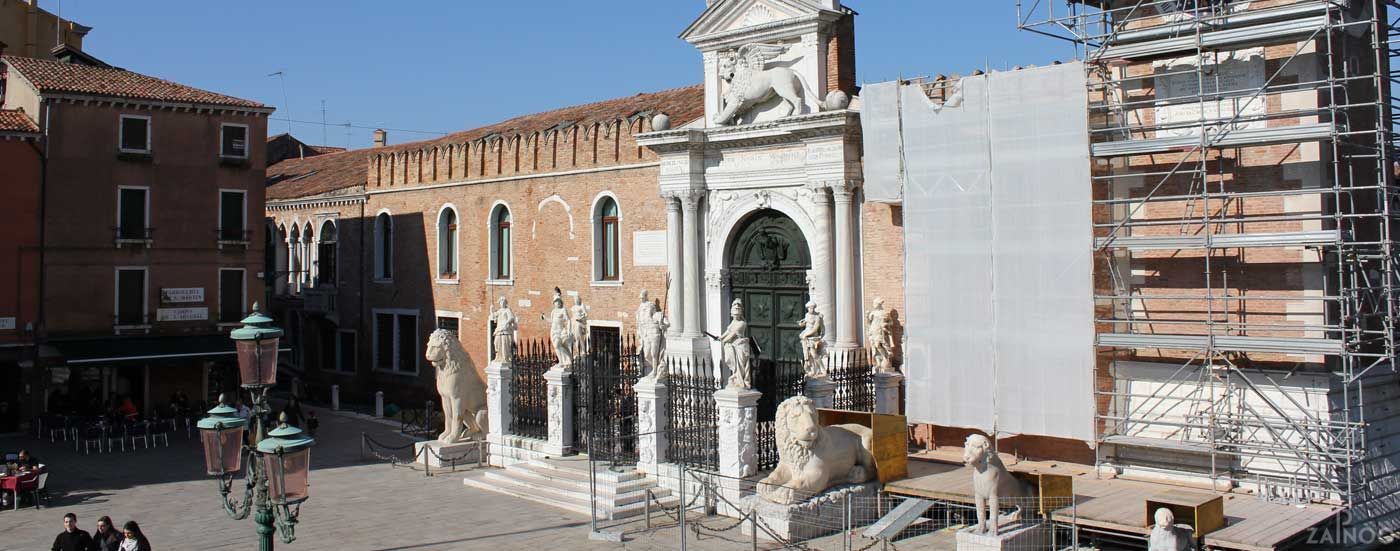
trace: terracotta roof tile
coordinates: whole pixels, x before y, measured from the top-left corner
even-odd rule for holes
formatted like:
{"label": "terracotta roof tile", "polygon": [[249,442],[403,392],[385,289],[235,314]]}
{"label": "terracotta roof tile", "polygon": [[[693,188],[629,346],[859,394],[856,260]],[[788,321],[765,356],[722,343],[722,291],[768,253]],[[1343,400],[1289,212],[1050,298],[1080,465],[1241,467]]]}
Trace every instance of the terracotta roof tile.
{"label": "terracotta roof tile", "polygon": [[267,108],[261,103],[203,90],[170,81],[117,68],[108,68],[8,55],[1,58],[11,69],[18,72],[42,92],[70,93],[177,103],[187,103],[252,108]]}
{"label": "terracotta roof tile", "polygon": [[441,144],[469,142],[496,134],[506,137],[543,131],[571,123],[581,125],[627,118],[640,113],[666,113],[674,125],[681,125],[702,117],[704,112],[703,84],[624,97],[521,116],[486,126],[454,133],[440,138],[394,145],[376,149],[375,153],[414,150]]}
{"label": "terracotta roof tile", "polygon": [[299,158],[290,158],[266,168],[266,199],[270,201],[295,199],[328,194],[344,194],[363,189],[367,181],[368,154],[374,149],[359,149]]}
{"label": "terracotta roof tile", "polygon": [[38,133],[39,129],[35,123],[21,110],[0,110],[0,131],[13,132]]}

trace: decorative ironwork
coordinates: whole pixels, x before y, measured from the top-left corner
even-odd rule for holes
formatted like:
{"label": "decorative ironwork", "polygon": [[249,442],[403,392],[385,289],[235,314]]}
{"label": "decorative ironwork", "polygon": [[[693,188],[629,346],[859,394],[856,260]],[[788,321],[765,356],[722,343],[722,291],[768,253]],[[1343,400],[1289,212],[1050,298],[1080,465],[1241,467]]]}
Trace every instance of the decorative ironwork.
{"label": "decorative ironwork", "polygon": [[778,462],[778,457],[774,430],[776,410],[779,404],[790,397],[803,395],[805,388],[805,372],[801,359],[780,358],[776,360],[758,359],[754,377],[754,389],[762,392],[757,408],[757,420],[756,439],[758,446],[758,470],[774,469]]}
{"label": "decorative ironwork", "polygon": [[592,458],[617,464],[637,462],[637,402],[634,387],[642,374],[642,364],[637,338],[633,335],[623,336],[617,328],[595,327],[590,329],[590,351],[574,369],[573,387],[575,404],[575,450],[588,450]]}
{"label": "decorative ironwork", "polygon": [[672,359],[667,361],[668,376],[667,380],[668,396],[666,403],[668,424],[666,428],[669,447],[666,453],[666,461],[694,468],[712,471],[718,469],[718,441],[717,437],[718,415],[714,395],[720,388],[720,383],[712,374],[710,365],[686,359]]}
{"label": "decorative ironwork", "polygon": [[509,429],[510,434],[526,437],[543,439],[548,437],[548,395],[547,382],[543,375],[558,361],[552,348],[544,341],[534,341],[516,342],[512,368],[511,423]]}
{"label": "decorative ironwork", "polygon": [[873,412],[875,408],[874,369],[875,362],[870,352],[864,348],[829,352],[827,359],[828,364],[827,371],[829,380],[834,384],[834,398],[833,407],[837,409],[868,412]]}

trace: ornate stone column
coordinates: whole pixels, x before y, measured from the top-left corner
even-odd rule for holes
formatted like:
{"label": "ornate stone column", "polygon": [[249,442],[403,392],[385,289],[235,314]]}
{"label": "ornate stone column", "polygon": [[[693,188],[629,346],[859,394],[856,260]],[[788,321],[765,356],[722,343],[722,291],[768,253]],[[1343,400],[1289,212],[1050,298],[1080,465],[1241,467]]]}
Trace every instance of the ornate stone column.
{"label": "ornate stone column", "polygon": [[653,378],[642,378],[634,387],[638,404],[638,430],[637,443],[639,459],[637,467],[640,471],[651,474],[659,473],[659,464],[664,463],[669,444],[665,431],[669,423],[666,410],[669,389],[663,384],[659,383]]}
{"label": "ornate stone column", "polygon": [[753,482],[736,480],[757,474],[757,449],[756,432],[757,404],[762,394],[755,390],[723,388],[715,393],[719,424],[717,429],[719,474],[724,478],[720,479],[720,489],[730,501],[736,503],[739,498],[752,490]]}
{"label": "ornate stone column", "polygon": [[904,377],[901,373],[877,372],[873,374],[875,391],[875,413],[896,414],[900,413],[900,391]]}
{"label": "ornate stone column", "polygon": [[703,268],[700,261],[699,208],[702,192],[694,191],[680,196],[684,211],[682,228],[684,247],[683,266],[684,304],[683,308],[684,322],[683,335],[694,338],[700,336],[703,329],[701,314]]}
{"label": "ornate stone column", "polygon": [[573,394],[570,387],[572,374],[572,369],[557,365],[544,373],[546,379],[548,396],[547,409],[547,441],[544,449],[547,454],[556,457],[564,455],[569,452],[573,441]]}
{"label": "ornate stone column", "polygon": [[682,228],[683,224],[680,201],[674,195],[668,195],[664,197],[667,207],[667,256],[668,270],[667,307],[669,312],[665,313],[672,323],[669,333],[678,335],[685,333],[685,310],[683,302],[683,281],[685,270],[692,268],[683,263],[684,247]]}
{"label": "ornate stone column", "polygon": [[510,364],[501,362],[491,362],[485,371],[487,380],[488,431],[489,461],[492,466],[504,467],[503,455],[508,448],[505,441],[506,435],[512,421],[510,403],[513,392],[512,385],[512,369]]}
{"label": "ornate stone column", "polygon": [[832,212],[832,200],[826,186],[813,188],[812,199],[814,210],[815,233],[819,238],[811,245],[814,265],[812,286],[816,292],[814,298],[818,303],[821,314],[825,320],[824,338],[828,343],[837,341],[836,329],[840,321],[834,309],[836,303],[835,278],[835,263],[832,256],[833,251]]}
{"label": "ornate stone column", "polygon": [[835,209],[835,239],[836,313],[835,317],[837,328],[836,348],[853,348],[859,344],[860,308],[858,301],[856,274],[858,269],[857,246],[855,232],[855,210],[858,206],[854,200],[856,189],[852,183],[843,182],[832,187]]}

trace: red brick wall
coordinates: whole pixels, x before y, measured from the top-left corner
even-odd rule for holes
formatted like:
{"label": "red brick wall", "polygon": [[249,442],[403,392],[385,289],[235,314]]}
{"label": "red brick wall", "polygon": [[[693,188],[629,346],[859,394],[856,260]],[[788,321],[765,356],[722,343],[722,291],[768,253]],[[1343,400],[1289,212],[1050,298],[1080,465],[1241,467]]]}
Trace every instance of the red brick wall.
{"label": "red brick wall", "polygon": [[0,235],[6,236],[0,242],[0,317],[14,317],[14,330],[0,329],[0,342],[30,341],[22,335],[26,324],[37,323],[38,311],[39,241],[39,197],[41,177],[41,164],[35,141],[0,138],[0,167],[4,167],[5,200],[0,202]]}

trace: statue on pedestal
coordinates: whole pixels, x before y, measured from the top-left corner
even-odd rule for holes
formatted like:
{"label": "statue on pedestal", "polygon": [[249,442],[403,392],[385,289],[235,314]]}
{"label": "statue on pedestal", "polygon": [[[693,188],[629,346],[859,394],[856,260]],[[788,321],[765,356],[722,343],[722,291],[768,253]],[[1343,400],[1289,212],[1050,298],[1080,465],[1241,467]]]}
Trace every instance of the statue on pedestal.
{"label": "statue on pedestal", "polygon": [[556,287],[556,292],[553,297],[553,307],[548,318],[550,325],[550,341],[556,353],[558,361],[557,365],[567,368],[573,365],[573,352],[574,338],[573,325],[570,313],[564,305],[564,302]]}
{"label": "statue on pedestal", "polygon": [[887,313],[884,308],[884,299],[876,297],[874,301],[873,309],[866,314],[867,328],[867,343],[874,357],[875,366],[878,371],[888,373],[895,372],[893,361],[893,350],[894,342]]}
{"label": "statue on pedestal", "polygon": [[868,482],[876,475],[876,466],[872,451],[872,432],[870,428],[854,423],[821,427],[814,401],[804,396],[796,396],[787,399],[778,406],[775,419],[775,436],[780,462],[771,474],[760,482],[757,488],[759,495],[771,502],[787,504],[798,503],[839,484]]}
{"label": "statue on pedestal", "polygon": [[501,296],[498,300],[498,309],[491,316],[491,321],[494,325],[493,342],[495,352],[492,362],[509,363],[513,360],[514,345],[513,341],[515,332],[517,328],[517,318],[509,308],[507,299]]}
{"label": "statue on pedestal", "polygon": [[1150,551],[1188,551],[1194,548],[1192,529],[1188,526],[1178,526],[1175,522],[1174,514],[1169,508],[1158,508],[1154,514],[1154,524],[1150,533],[1148,542]]}
{"label": "statue on pedestal", "polygon": [[575,348],[574,357],[579,358],[586,356],[589,352],[591,343],[590,338],[588,320],[588,316],[589,308],[582,303],[581,297],[576,295],[574,298],[574,305],[572,308],[572,322],[573,336]]}
{"label": "statue on pedestal", "polygon": [[747,390],[752,388],[752,377],[751,368],[754,355],[751,340],[748,335],[748,328],[744,313],[744,307],[741,299],[736,298],[732,304],[730,313],[732,320],[724,333],[717,339],[723,344],[723,360],[730,370],[731,374],[727,381],[726,387]]}
{"label": "statue on pedestal", "polygon": [[973,469],[974,500],[977,522],[975,532],[997,536],[1001,522],[1010,522],[1019,518],[1019,511],[1004,516],[1000,515],[1000,498],[1017,499],[1031,497],[1033,493],[1029,486],[1010,473],[992,446],[991,440],[980,434],[972,434],[966,438],[964,450],[964,463]]}
{"label": "statue on pedestal", "polygon": [[806,315],[798,324],[802,329],[799,335],[803,350],[804,370],[807,378],[816,378],[826,376],[826,370],[822,360],[824,349],[824,321],[814,301],[808,301],[806,305]]}
{"label": "statue on pedestal", "polygon": [[636,313],[638,335],[641,340],[641,353],[643,364],[643,377],[653,377],[657,383],[664,383],[667,373],[662,364],[666,343],[665,337],[669,324],[664,315],[653,301],[651,301],[647,290],[642,290],[639,297],[640,301]]}
{"label": "statue on pedestal", "polygon": [[487,406],[484,381],[472,365],[468,356],[454,332],[438,329],[431,334],[426,345],[425,358],[436,368],[436,383],[444,417],[444,430],[437,439],[445,444],[452,444],[476,436],[485,436],[487,429]]}

